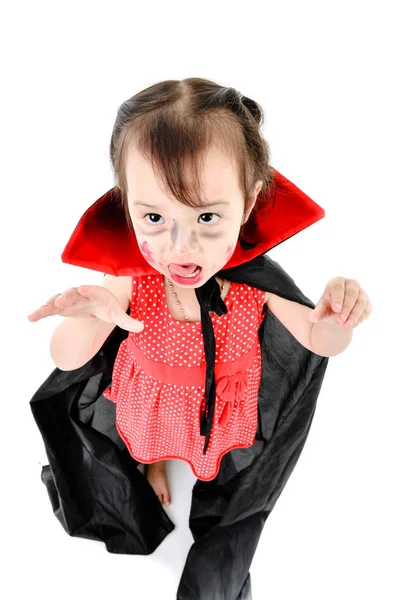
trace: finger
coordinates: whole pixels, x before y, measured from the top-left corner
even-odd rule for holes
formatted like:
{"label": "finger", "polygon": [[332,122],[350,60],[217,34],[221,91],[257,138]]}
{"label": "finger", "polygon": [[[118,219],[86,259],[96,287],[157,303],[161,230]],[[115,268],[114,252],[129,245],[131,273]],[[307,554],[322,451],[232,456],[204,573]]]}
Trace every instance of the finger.
{"label": "finger", "polygon": [[94,285],[81,285],[76,288],[77,293],[80,295],[81,299],[84,298],[83,302],[85,302],[89,305],[98,303],[103,306],[107,305],[111,308],[109,310],[111,314],[113,304],[111,302],[110,297],[113,297],[117,301],[114,295],[106,288],[102,286]]}
{"label": "finger", "polygon": [[329,311],[328,309],[329,307],[329,303],[325,298],[321,298],[314,309],[310,312],[309,319],[313,322],[317,322],[327,315]]}
{"label": "finger", "polygon": [[53,302],[62,294],[58,293],[53,296],[48,300],[40,307],[32,312],[28,317],[28,320],[33,321],[33,322],[54,314]]}
{"label": "finger", "polygon": [[347,319],[344,323],[345,328],[346,327],[353,327],[357,326],[358,323],[360,318],[364,311],[367,303],[359,300],[351,311]]}
{"label": "finger", "polygon": [[121,328],[129,331],[138,333],[144,330],[144,323],[137,321],[129,316],[122,308],[118,303],[116,308],[112,314],[112,318],[113,322]]}
{"label": "finger", "polygon": [[342,311],[345,294],[345,279],[341,277],[335,277],[328,285],[328,290],[330,297],[330,305],[333,311],[337,313]]}
{"label": "finger", "polygon": [[[59,312],[68,310],[70,309],[75,310],[78,308],[83,311],[87,311],[89,307],[93,304],[93,299],[86,297],[78,291],[78,288],[70,288],[56,298],[54,303]],[[62,316],[65,312],[61,312]]]}
{"label": "finger", "polygon": [[[372,306],[369,300],[365,300],[364,306],[365,306],[364,310],[361,310],[361,314],[357,319],[356,315],[353,315],[353,310],[352,312],[349,316],[349,318],[348,322],[353,321],[353,327],[354,327],[358,326],[361,322],[367,318],[368,318],[372,311]],[[346,323],[345,327],[348,324]]]}
{"label": "finger", "polygon": [[92,300],[99,300],[104,298],[104,292],[108,290],[102,286],[94,285],[89,285],[85,284],[77,287],[77,291],[82,295]]}
{"label": "finger", "polygon": [[56,298],[55,302],[57,305],[62,304],[60,305],[70,304],[74,304],[78,302],[79,301],[84,301],[81,294],[78,292],[78,288],[73,287],[75,288],[70,288],[66,290]]}
{"label": "finger", "polygon": [[92,290],[90,285],[81,285],[77,287],[78,292],[83,295],[89,298],[92,293]]}
{"label": "finger", "polygon": [[346,280],[345,285],[345,291],[344,298],[343,307],[342,311],[340,315],[340,321],[343,325],[346,322],[358,299],[359,294],[360,290],[358,283],[353,280]]}

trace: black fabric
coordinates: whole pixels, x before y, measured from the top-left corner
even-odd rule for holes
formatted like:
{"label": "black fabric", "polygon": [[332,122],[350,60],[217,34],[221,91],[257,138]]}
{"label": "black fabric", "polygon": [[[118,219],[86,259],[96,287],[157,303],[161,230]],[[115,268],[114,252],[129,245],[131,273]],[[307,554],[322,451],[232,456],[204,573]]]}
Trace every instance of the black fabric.
{"label": "black fabric", "polygon": [[[235,449],[224,455],[218,475],[211,482],[197,480],[193,488],[189,524],[194,540],[187,557],[177,592],[177,600],[252,600],[251,579],[249,569],[264,525],[294,468],[306,441],[329,358],[314,354],[302,346],[271,312],[267,312],[259,331],[262,354],[262,371],[259,392],[259,421],[254,443],[251,447]],[[54,370],[30,400],[32,413],[43,439],[49,464],[42,467],[41,478],[47,489],[53,511],[69,535],[103,541],[110,553],[150,555],[175,527],[164,510],[152,488],[128,452],[115,427],[115,404],[105,399],[102,393],[111,383],[113,366],[119,346],[128,333],[117,326],[94,357],[85,365],[73,371]],[[264,254],[247,263],[217,273],[222,277],[268,291],[311,308],[315,307],[280,266]]]}
{"label": "black fabric", "polygon": [[206,405],[200,419],[200,435],[205,435],[205,443],[203,449],[203,454],[206,453],[209,443],[213,420],[215,405],[216,386],[214,369],[215,363],[215,336],[212,323],[209,312],[213,311],[219,316],[228,313],[227,308],[221,297],[221,293],[219,284],[214,276],[200,287],[194,290],[200,306],[203,339],[206,362],[205,391]]}

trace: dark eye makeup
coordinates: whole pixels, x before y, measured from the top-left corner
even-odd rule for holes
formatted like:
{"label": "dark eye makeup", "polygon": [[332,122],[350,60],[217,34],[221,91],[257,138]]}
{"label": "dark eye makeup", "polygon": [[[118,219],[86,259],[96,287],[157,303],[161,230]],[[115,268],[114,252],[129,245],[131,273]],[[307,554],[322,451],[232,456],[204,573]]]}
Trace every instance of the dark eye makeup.
{"label": "dark eye makeup", "polygon": [[[152,216],[160,217],[162,216],[157,213],[147,213],[143,216],[143,220],[144,218],[146,224],[151,224],[156,225],[163,224],[161,223],[155,222],[153,221],[149,222],[146,218],[146,217],[151,215]],[[215,225],[220,221],[221,217],[222,216],[216,213],[209,212],[207,213],[202,213],[199,217],[199,218],[204,216],[205,215],[214,215],[218,217],[218,221],[216,223],[212,223],[210,224]],[[210,223],[210,221],[206,221],[208,222],[202,224],[206,224]]]}

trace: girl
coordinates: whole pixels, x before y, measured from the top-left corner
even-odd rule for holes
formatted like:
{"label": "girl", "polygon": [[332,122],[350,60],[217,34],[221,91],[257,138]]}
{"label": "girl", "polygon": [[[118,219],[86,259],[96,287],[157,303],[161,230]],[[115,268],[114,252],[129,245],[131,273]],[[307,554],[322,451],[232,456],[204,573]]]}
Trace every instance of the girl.
{"label": "girl", "polygon": [[[112,383],[102,394],[116,405],[115,426],[132,459],[146,465],[146,477],[161,504],[171,502],[164,461],[175,458],[187,461],[201,482],[217,482],[227,476],[219,471],[234,450],[254,448],[256,439],[266,441],[273,430],[262,433],[263,416],[270,408],[262,408],[262,354],[260,342],[265,316],[271,311],[308,356],[316,355],[315,373],[324,371],[326,358],[342,352],[350,343],[353,329],[372,313],[371,303],[357,281],[338,276],[329,281],[316,307],[300,293],[292,293],[293,280],[280,278],[280,266],[262,267],[269,276],[259,287],[238,280],[234,267],[248,263],[249,282],[265,252],[325,216],[322,209],[269,165],[269,147],[260,132],[263,116],[260,105],[234,90],[203,79],[191,78],[180,81],[166,81],[153,85],[123,103],[118,112],[109,148],[117,185],[94,204],[82,217],[62,255],[64,262],[106,272],[102,286],[84,285],[54,296],[27,318],[32,321],[55,314],[66,317],[53,334],[50,349],[55,365],[64,372],[92,365],[92,359],[107,347],[108,339],[116,325],[130,334],[120,343],[113,367]],[[286,383],[276,380],[276,399],[284,388],[287,400],[291,386],[297,386],[300,378],[289,379],[295,368],[291,361]],[[244,597],[243,577],[239,586],[230,573],[230,585]],[[227,580],[212,587],[213,591],[227,588]],[[289,355],[287,338],[284,357]]]}

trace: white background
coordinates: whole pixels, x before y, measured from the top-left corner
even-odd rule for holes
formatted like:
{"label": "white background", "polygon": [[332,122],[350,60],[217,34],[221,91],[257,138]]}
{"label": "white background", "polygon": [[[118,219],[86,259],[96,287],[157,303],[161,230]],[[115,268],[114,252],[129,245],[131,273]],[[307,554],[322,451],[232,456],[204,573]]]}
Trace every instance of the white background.
{"label": "white background", "polygon": [[2,482],[2,597],[9,599],[31,597],[44,599],[174,598],[192,538],[187,526],[193,476],[186,462],[167,462],[173,504],[165,509],[177,527],[151,556],[111,555],[103,543],[69,537],[53,514],[45,486],[40,479],[41,465],[48,462],[28,401],[54,368],[48,345],[61,316],[30,323],[26,316],[57,292],[84,283],[101,284],[102,274],[61,263],[61,252],[83,212],[114,184],[107,152],[118,105],[139,91],[161,80],[201,76],[235,88],[260,103],[266,113],[263,133],[271,146],[272,165],[326,210],[326,217],[269,252],[316,304],[330,278],[338,275],[358,280],[373,304],[372,316],[355,329],[352,344],[341,354],[330,359],[310,434],[296,467],[263,530],[251,568],[253,600],[352,600],[360,598],[399,599],[400,591],[394,568],[399,565],[399,390],[398,244],[399,236],[399,46],[395,2],[218,2],[35,2],[3,4],[1,44],[2,67],[1,122],[2,157],[1,248],[2,384],[3,416],[1,440]]}

